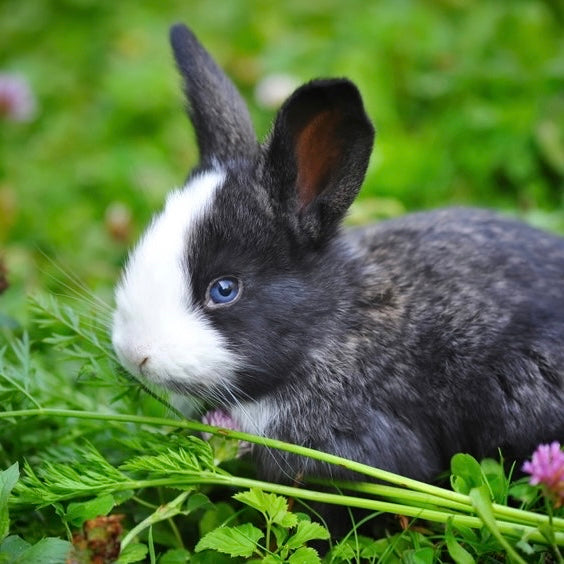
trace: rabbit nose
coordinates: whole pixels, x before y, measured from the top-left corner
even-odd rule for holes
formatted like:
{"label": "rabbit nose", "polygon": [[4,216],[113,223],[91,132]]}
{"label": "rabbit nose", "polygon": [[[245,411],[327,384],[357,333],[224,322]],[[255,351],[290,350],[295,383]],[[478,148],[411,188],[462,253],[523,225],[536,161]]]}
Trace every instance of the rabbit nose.
{"label": "rabbit nose", "polygon": [[150,359],[150,355],[147,350],[140,350],[140,348],[115,340],[114,343],[114,348],[121,363],[127,370],[134,374],[140,374],[145,368]]}

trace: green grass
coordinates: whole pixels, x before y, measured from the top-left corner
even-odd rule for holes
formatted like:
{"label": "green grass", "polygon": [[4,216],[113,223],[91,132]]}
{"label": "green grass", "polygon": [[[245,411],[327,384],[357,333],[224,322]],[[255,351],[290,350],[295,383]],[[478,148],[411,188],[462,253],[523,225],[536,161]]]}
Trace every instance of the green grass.
{"label": "green grass", "polygon": [[[89,462],[117,479],[114,484],[151,478],[140,469],[126,471],[119,466],[138,456],[162,453],[162,444],[175,445],[200,460],[209,446],[191,444],[184,424],[171,431],[172,411],[150,391],[120,373],[107,342],[107,310],[83,291],[82,284],[108,304],[125,254],[171,187],[179,185],[198,158],[167,40],[169,24],[180,20],[190,25],[241,89],[261,138],[268,133],[274,110],[260,106],[253,91],[262,78],[282,72],[301,82],[317,76],[347,76],[358,84],[377,130],[376,145],[361,196],[351,212],[350,223],[373,221],[418,209],[460,204],[493,207],[564,234],[564,10],[554,1],[387,0],[382,2],[320,0],[277,3],[255,0],[109,3],[91,0],[4,0],[0,5],[0,72],[20,73],[28,80],[37,100],[37,113],[28,123],[0,119],[0,256],[8,269],[9,289],[0,300],[0,471],[26,460],[39,477],[34,493],[57,493],[56,483],[48,483],[49,464],[80,470],[75,485],[86,479]],[[140,533],[127,546],[132,557],[162,562],[182,562],[187,550],[197,562],[220,562],[218,552],[193,552],[199,541],[225,521],[234,528],[248,525],[278,537],[281,550],[270,556],[261,536],[255,554],[289,559],[297,549],[290,540],[298,529],[275,523],[264,507],[263,518],[231,498],[234,483],[252,485],[253,470],[245,460],[226,462],[231,484],[174,482],[168,486],[106,490],[108,497],[89,506],[93,490],[76,499],[55,497],[39,512],[33,509],[40,501],[23,496],[22,484],[32,485],[31,475],[19,479],[10,507],[10,533],[33,545],[25,549],[60,554],[67,549],[62,540],[98,511],[124,513],[123,529]],[[476,561],[493,562],[506,552],[495,529],[430,519],[375,541],[353,533],[333,550],[335,562],[363,556],[370,561],[445,562],[467,551]],[[509,535],[496,505],[492,517],[512,549],[528,561],[541,561],[546,551],[556,553],[545,529],[530,536]],[[520,494],[512,502],[546,516],[540,497],[493,472],[499,491],[492,496],[496,504],[505,507],[509,489]],[[465,506],[449,509],[490,524],[487,502],[478,510],[465,491],[449,501]],[[408,516],[421,499],[392,489],[386,502],[402,506]],[[235,447],[214,438],[215,456],[232,456]],[[0,490],[0,538],[3,533],[3,496],[15,475],[14,469]],[[299,498],[302,493],[262,484],[266,490]],[[45,296],[29,306],[28,295],[66,295],[61,302]],[[431,510],[445,517],[447,509],[433,498]],[[383,501],[367,486],[362,486],[371,503]],[[81,417],[61,416],[61,410],[79,410]],[[121,220],[108,219],[115,208],[125,213]],[[44,536],[58,539],[34,545]],[[532,519],[522,513],[508,520]]]}
{"label": "green grass", "polygon": [[[542,561],[550,554],[558,561],[564,541],[564,510],[545,505],[539,491],[522,480],[514,482],[500,463],[488,459],[480,464],[468,455],[456,455],[451,464],[453,490],[423,483],[325,453],[235,431],[222,430],[176,416],[165,398],[148,390],[118,369],[104,326],[96,323],[88,310],[82,313],[49,297],[33,301],[33,326],[38,341],[32,342],[26,332],[21,338],[8,337],[8,343],[0,352],[0,424],[3,430],[0,445],[0,484],[0,562],[14,562],[16,540],[26,556],[40,549],[62,563],[59,555],[72,537],[80,553],[76,535],[87,521],[101,516],[121,514],[123,562],[147,561],[164,563],[172,561],[212,562],[221,555],[245,561],[252,557],[264,562],[320,562],[318,554],[303,543],[328,537],[323,526],[313,525],[304,511],[315,501],[368,510],[372,516],[387,513],[404,516],[404,529],[392,524],[371,538],[353,531],[330,547],[325,562],[349,562],[361,557],[374,562],[416,561],[441,563],[461,554],[459,562],[495,561],[504,554],[517,562]],[[329,491],[314,483],[299,487],[259,481],[245,459],[236,459],[236,440],[244,440],[349,468],[373,483],[333,483]],[[105,547],[112,547],[116,540],[101,526]],[[216,436],[206,443],[194,432],[212,431]],[[262,517],[242,507],[241,502],[257,510]],[[296,504],[291,513],[286,500]]]}

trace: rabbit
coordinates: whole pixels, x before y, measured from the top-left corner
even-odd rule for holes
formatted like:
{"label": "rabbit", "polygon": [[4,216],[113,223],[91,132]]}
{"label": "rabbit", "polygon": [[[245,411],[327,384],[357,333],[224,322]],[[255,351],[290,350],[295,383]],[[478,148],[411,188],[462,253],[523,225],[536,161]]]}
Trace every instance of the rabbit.
{"label": "rabbit", "polygon": [[[489,211],[457,208],[416,213],[360,228],[346,230],[341,224],[363,183],[374,141],[374,129],[355,84],[344,78],[312,80],[297,89],[280,108],[266,142],[258,143],[246,105],[237,90],[188,28],[179,23],[171,28],[171,46],[185,85],[189,116],[194,127],[201,158],[183,186],[171,193],[129,257],[115,292],[112,343],[123,366],[146,380],[224,409],[244,431],[318,449],[423,481],[431,481],[448,466],[451,456],[460,451],[483,457],[525,458],[541,442],[564,439],[564,239]],[[302,476],[332,477],[342,475],[339,469],[311,459],[254,446],[254,452],[262,477],[283,481]]]}

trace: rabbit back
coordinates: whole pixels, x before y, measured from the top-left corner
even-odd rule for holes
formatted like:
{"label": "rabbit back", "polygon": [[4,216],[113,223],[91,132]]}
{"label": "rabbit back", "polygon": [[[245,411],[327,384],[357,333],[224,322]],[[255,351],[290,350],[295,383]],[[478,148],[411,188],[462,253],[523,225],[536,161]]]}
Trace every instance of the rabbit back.
{"label": "rabbit back", "polygon": [[[478,457],[497,456],[499,448],[508,459],[526,458],[538,443],[564,437],[564,239],[486,211],[467,209],[447,209],[416,214],[343,233],[350,257],[346,269],[357,278],[348,297],[354,305],[341,321],[342,333],[335,332],[311,354],[299,394],[283,388],[252,407],[253,417],[264,425],[263,433],[328,451],[427,481],[449,466],[450,457],[458,451],[469,452]],[[335,474],[336,469],[278,454],[262,451],[262,466],[270,476],[280,478],[282,473]]]}

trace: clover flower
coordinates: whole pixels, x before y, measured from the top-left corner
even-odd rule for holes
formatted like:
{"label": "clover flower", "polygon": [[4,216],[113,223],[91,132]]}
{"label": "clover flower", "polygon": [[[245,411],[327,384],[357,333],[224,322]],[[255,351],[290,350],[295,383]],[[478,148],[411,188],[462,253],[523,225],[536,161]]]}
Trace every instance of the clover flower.
{"label": "clover flower", "polygon": [[13,121],[30,121],[34,116],[36,109],[36,103],[28,82],[24,77],[14,74],[0,73],[0,118],[4,118]]}
{"label": "clover flower", "polygon": [[[233,418],[230,414],[220,409],[208,411],[202,418],[202,423],[216,427],[220,427],[231,430],[240,430],[240,426]],[[251,444],[245,441],[240,441],[234,454],[234,456],[239,457],[251,451]],[[209,441],[215,438],[209,433],[202,433],[204,440]],[[224,453],[219,456],[223,461],[230,458],[229,454]]]}
{"label": "clover flower", "polygon": [[564,504],[564,454],[559,443],[555,441],[548,445],[540,445],[533,454],[531,460],[524,463],[522,470],[531,475],[530,480],[531,485],[542,485],[549,497],[553,499],[556,509]]}

